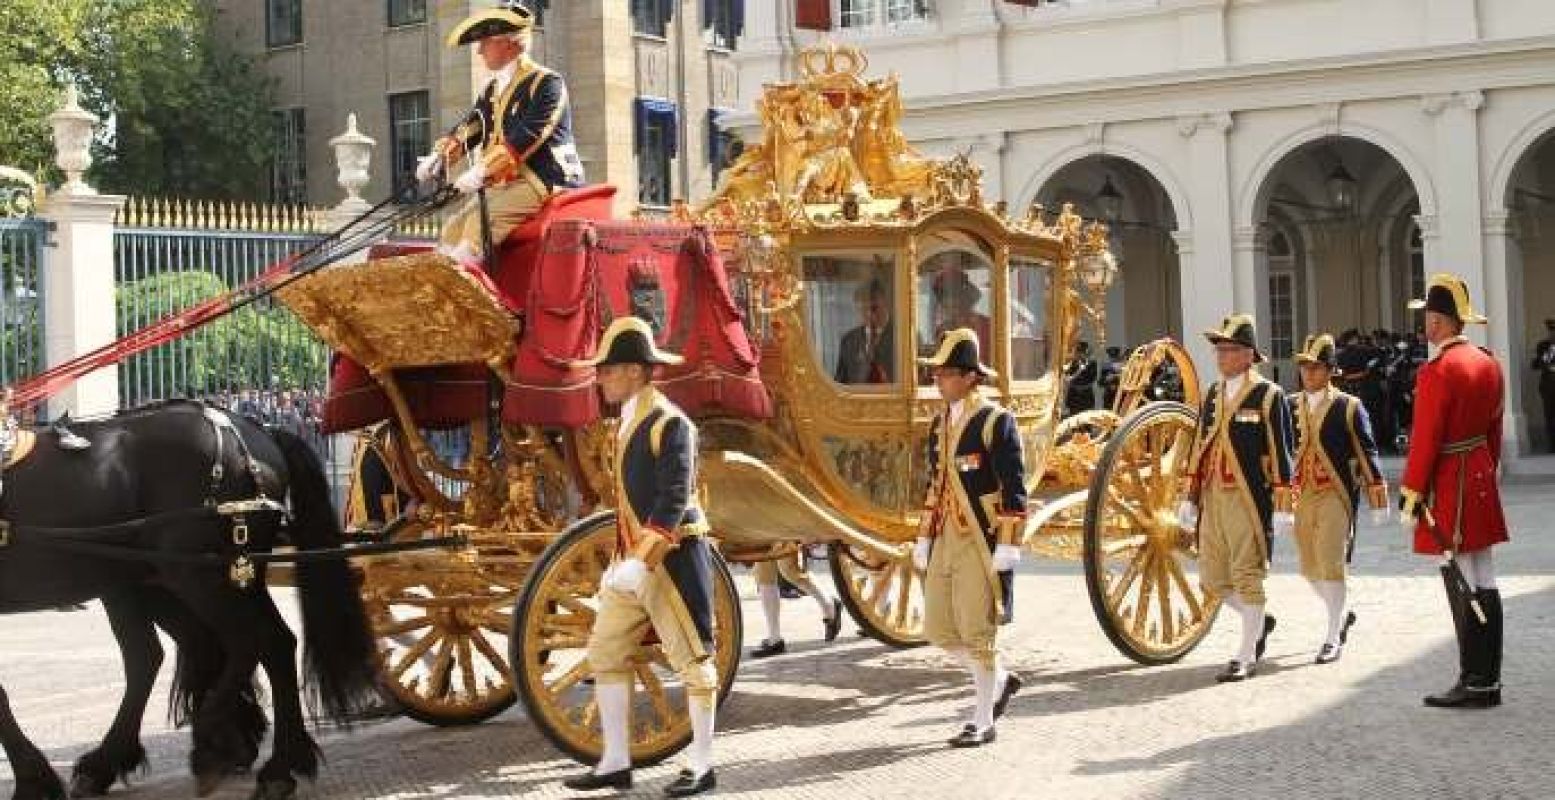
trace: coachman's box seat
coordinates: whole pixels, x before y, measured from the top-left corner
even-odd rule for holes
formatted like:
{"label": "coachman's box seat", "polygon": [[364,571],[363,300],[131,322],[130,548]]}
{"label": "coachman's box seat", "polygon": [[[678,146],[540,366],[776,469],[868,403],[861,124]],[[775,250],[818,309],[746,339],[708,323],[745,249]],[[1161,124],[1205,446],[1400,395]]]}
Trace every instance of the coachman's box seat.
{"label": "coachman's box seat", "polygon": [[720,257],[704,230],[685,225],[609,221],[615,187],[598,186],[556,194],[498,247],[495,273],[429,255],[430,245],[374,246],[365,264],[332,267],[289,290],[282,298],[338,351],[333,359],[323,426],[328,433],[362,428],[393,416],[392,406],[364,363],[391,369],[418,426],[431,429],[461,426],[486,413],[494,366],[508,365],[501,415],[509,423],[577,427],[601,415],[591,371],[573,369],[570,362],[590,355],[602,328],[617,315],[632,313],[653,320],[663,344],[687,357],[684,365],[658,373],[661,388],[689,412],[718,411],[759,418],[771,415],[770,399],[759,380],[756,352],[747,338]]}

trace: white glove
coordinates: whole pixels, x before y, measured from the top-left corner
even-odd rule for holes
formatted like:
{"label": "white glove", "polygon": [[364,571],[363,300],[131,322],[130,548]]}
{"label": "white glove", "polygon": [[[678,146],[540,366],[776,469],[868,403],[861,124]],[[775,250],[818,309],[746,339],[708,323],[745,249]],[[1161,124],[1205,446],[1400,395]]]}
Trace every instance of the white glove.
{"label": "white glove", "polygon": [[1295,517],[1293,513],[1287,512],[1274,512],[1272,520],[1273,526],[1273,533],[1278,536],[1287,536],[1293,534],[1295,527]]}
{"label": "white glove", "polygon": [[477,162],[463,173],[454,183],[454,188],[462,194],[467,195],[477,193],[485,184],[485,169],[483,163]]}
{"label": "white glove", "polygon": [[1190,531],[1196,530],[1198,521],[1198,509],[1195,503],[1190,500],[1183,500],[1179,505],[1177,511],[1177,515],[1180,527],[1185,530]]}
{"label": "white glove", "polygon": [[1392,512],[1387,508],[1370,509],[1370,521],[1373,526],[1385,526],[1392,520]]}
{"label": "white glove", "polygon": [[1398,514],[1398,522],[1405,533],[1410,536],[1413,536],[1417,529],[1419,522],[1417,518],[1406,513],[1401,509]]}
{"label": "white glove", "polygon": [[621,593],[636,596],[639,592],[647,576],[647,568],[642,560],[634,558],[630,558],[622,561],[614,567],[612,571],[608,573],[606,585],[612,590]]}
{"label": "white glove", "polygon": [[996,547],[992,560],[995,571],[1001,572],[1013,569],[1021,560],[1021,551],[1019,547],[1014,545],[1001,544]]}
{"label": "white glove", "polygon": [[416,180],[421,183],[427,182],[441,172],[443,167],[443,158],[441,154],[435,153],[419,158],[415,172]]}
{"label": "white glove", "polygon": [[913,562],[916,569],[920,571],[927,571],[929,564],[931,540],[927,538],[918,538],[913,553]]}

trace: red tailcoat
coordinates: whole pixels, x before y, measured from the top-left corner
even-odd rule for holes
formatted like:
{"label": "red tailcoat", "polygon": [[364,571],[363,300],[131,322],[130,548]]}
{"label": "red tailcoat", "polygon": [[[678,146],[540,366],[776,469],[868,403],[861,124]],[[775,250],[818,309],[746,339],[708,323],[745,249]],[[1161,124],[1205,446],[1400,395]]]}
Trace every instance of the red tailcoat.
{"label": "red tailcoat", "polygon": [[[1507,527],[1497,485],[1497,470],[1501,457],[1504,392],[1504,377],[1500,366],[1489,353],[1460,338],[1450,342],[1418,373],[1413,429],[1401,489],[1407,496],[1426,498],[1441,532],[1461,552],[1477,551],[1508,540]],[[1415,552],[1422,554],[1439,554],[1441,549],[1422,521],[1415,531]]]}

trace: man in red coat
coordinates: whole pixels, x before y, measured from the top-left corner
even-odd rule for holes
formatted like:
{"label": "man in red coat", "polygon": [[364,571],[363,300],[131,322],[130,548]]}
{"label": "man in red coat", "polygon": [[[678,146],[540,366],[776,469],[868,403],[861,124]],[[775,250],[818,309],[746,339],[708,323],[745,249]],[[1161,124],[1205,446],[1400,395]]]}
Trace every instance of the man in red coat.
{"label": "man in red coat", "polygon": [[[1509,540],[1507,526],[1496,483],[1501,453],[1504,386],[1503,370],[1489,352],[1470,344],[1463,334],[1464,324],[1483,324],[1487,320],[1473,311],[1464,280],[1452,274],[1432,275],[1424,299],[1411,301],[1410,308],[1425,311],[1425,332],[1435,354],[1418,373],[1413,430],[1405,471],[1400,484],[1402,516],[1419,554],[1440,555],[1443,550],[1437,534],[1447,542],[1485,615],[1483,624],[1471,610],[1468,597],[1459,597],[1449,586],[1448,597],[1456,628],[1460,665],[1459,679],[1450,690],[1424,698],[1427,706],[1450,708],[1485,708],[1499,705],[1502,640],[1502,604],[1493,573],[1492,546]],[[1427,506],[1436,522],[1436,534],[1429,528],[1422,511]]]}

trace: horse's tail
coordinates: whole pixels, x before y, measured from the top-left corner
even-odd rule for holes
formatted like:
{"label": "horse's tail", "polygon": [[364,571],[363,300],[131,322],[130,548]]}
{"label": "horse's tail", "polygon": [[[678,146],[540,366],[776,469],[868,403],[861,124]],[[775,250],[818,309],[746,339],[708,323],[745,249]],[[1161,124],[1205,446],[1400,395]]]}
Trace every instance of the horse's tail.
{"label": "horse's tail", "polygon": [[[310,709],[344,726],[377,698],[374,643],[354,572],[343,558],[299,562],[295,569],[304,627],[304,689]],[[301,437],[280,429],[270,431],[284,456],[290,479],[292,522],[289,529],[292,541],[300,549],[340,548],[345,538],[332,502],[329,485],[319,458]]]}

